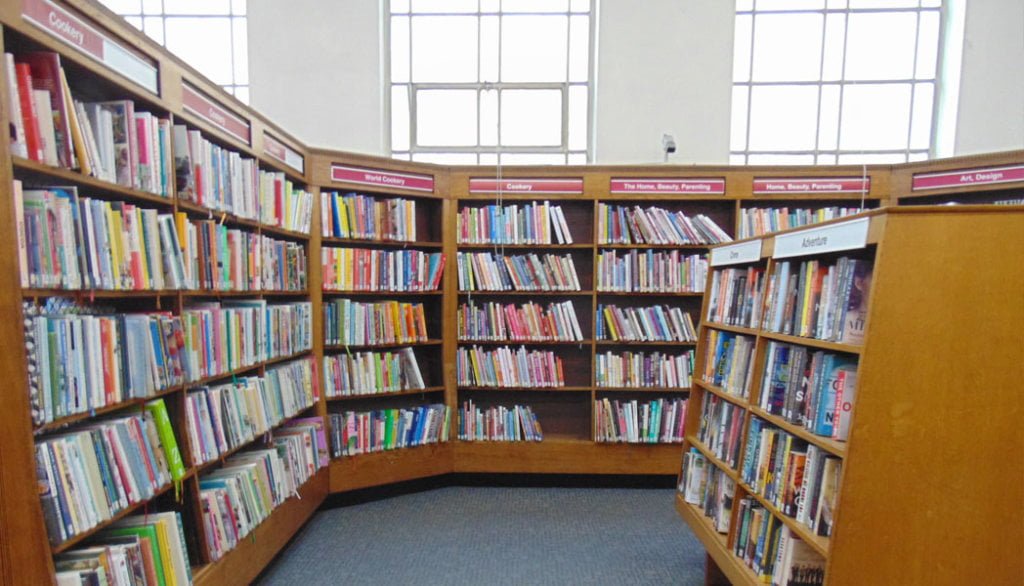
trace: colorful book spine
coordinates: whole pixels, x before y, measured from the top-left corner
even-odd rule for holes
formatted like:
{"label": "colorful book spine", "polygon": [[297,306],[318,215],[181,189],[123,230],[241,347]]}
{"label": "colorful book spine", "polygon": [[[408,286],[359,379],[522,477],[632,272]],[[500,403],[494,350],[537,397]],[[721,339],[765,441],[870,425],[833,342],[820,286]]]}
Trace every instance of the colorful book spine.
{"label": "colorful book spine", "polygon": [[488,350],[477,346],[469,348],[459,348],[457,354],[457,376],[459,385],[500,388],[536,387],[553,388],[565,386],[565,376],[562,358],[551,351],[534,350],[529,352],[524,346],[514,350],[506,346]]}
{"label": "colorful book spine", "polygon": [[763,301],[762,294],[765,286],[764,269],[757,267],[750,267],[745,269],[729,268],[719,269],[712,272],[711,290],[707,293],[709,298],[707,317],[709,321],[722,324],[753,328],[760,324]]}
{"label": "colorful book spine", "polygon": [[631,352],[615,353],[611,351],[596,355],[595,376],[597,386],[609,388],[657,388],[676,389],[689,388],[692,383],[693,361],[694,354],[691,350],[678,355],[671,355],[659,352]]}
{"label": "colorful book spine", "polygon": [[489,302],[479,305],[471,301],[459,306],[457,314],[458,328],[458,340],[463,341],[583,341],[583,336],[574,306],[572,301],[549,303],[546,308],[533,302],[520,305]]}
{"label": "colorful book spine", "polygon": [[184,125],[175,124],[172,130],[175,159],[177,194],[180,199],[214,211],[229,213],[241,219],[260,220],[259,171],[257,161],[206,140],[198,130],[193,130]]}
{"label": "colorful book spine", "polygon": [[543,432],[536,414],[530,406],[515,405],[511,407],[495,406],[482,409],[471,400],[463,403],[459,410],[458,437],[464,441],[529,442],[539,442],[543,440]]}
{"label": "colorful book spine", "polygon": [[725,332],[708,327],[707,349],[701,375],[702,380],[723,390],[728,394],[743,398],[748,398],[753,375],[755,341],[753,337]]}
{"label": "colorful book spine", "polygon": [[781,207],[783,208],[746,208],[741,210],[740,221],[740,238],[757,237],[773,232],[794,228],[852,215],[864,211],[863,208],[828,207],[815,209]]}
{"label": "colorful book spine", "polygon": [[661,305],[642,307],[620,307],[616,305],[599,305],[597,309],[597,339],[630,342],[695,342],[697,338],[696,329],[689,313],[680,308]]}
{"label": "colorful book spine", "polygon": [[324,356],[324,368],[325,390],[327,397],[354,396],[379,394],[426,388],[415,353],[412,348],[405,348],[392,352],[363,352]]}
{"label": "colorful book spine", "polygon": [[312,193],[297,187],[289,180],[283,172],[271,172],[259,170],[259,200],[260,222],[266,225],[279,227],[288,230],[304,234],[309,234],[313,208],[313,197]]}
{"label": "colorful book spine", "polygon": [[331,414],[332,452],[335,457],[350,456],[418,446],[447,441],[450,416],[450,408],[442,404],[432,404],[412,408],[388,409],[362,412],[350,411]]}
{"label": "colorful book spine", "polygon": [[323,303],[324,316],[325,344],[334,345],[357,346],[383,344],[400,344],[422,342],[428,340],[427,327],[423,303],[412,303],[393,300],[361,302],[349,299],[327,299]]}
{"label": "colorful book spine", "polygon": [[728,242],[733,239],[709,217],[701,214],[690,217],[680,211],[673,212],[659,207],[623,206],[598,203],[597,222],[598,244],[702,245]]}
{"label": "colorful book spine", "polygon": [[681,443],[684,438],[684,427],[687,399],[669,399],[661,398],[649,401],[623,400],[605,398],[594,402],[595,441],[607,443]]}
{"label": "colorful book spine", "polygon": [[581,291],[580,282],[572,255],[567,254],[562,256],[547,254],[540,256],[533,253],[522,255],[508,255],[486,252],[475,253],[467,252],[458,252],[457,257],[459,291]]}
{"label": "colorful book spine", "polygon": [[700,255],[685,255],[678,250],[662,251],[647,250],[643,251],[635,250],[626,251],[606,250],[600,252],[598,256],[596,281],[599,291],[606,292],[696,293],[703,292],[707,276],[707,259]]}
{"label": "colorful book spine", "polygon": [[709,394],[703,403],[700,421],[700,427],[696,435],[699,441],[706,447],[718,458],[732,468],[736,467],[739,454],[744,418],[744,411],[739,407],[715,395]]}
{"label": "colorful book spine", "polygon": [[385,250],[324,247],[322,251],[323,285],[325,291],[382,291],[405,292],[438,291],[445,262],[444,253],[431,253],[415,250]]}
{"label": "colorful book spine", "polygon": [[698,449],[692,448],[684,454],[679,489],[687,503],[700,507],[704,515],[709,518],[718,533],[727,534],[729,530],[736,488],[735,483],[725,472],[708,461]]}
{"label": "colorful book spine", "polygon": [[477,208],[469,207],[462,208],[458,213],[456,230],[459,244],[551,244],[556,241],[560,244],[569,244],[573,242],[562,208],[546,201],[538,202],[515,203],[507,205],[489,205]]}
{"label": "colorful book spine", "polygon": [[383,199],[355,193],[341,194],[337,192],[326,192],[321,194],[322,211],[322,236],[341,239],[412,242],[417,240],[416,200],[400,198]]}

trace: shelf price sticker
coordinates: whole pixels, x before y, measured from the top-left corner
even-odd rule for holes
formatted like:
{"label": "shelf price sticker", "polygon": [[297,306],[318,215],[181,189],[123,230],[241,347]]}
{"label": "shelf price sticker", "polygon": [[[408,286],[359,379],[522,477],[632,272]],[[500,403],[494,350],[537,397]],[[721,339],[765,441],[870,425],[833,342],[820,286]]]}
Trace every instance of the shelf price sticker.
{"label": "shelf price sticker", "polygon": [[159,88],[157,67],[152,61],[141,56],[126,46],[117,42],[70,11],[57,5],[49,0],[23,0],[22,15],[24,19],[54,37],[154,94],[158,94]]}
{"label": "shelf price sticker", "polygon": [[469,194],[485,194],[502,192],[510,194],[514,193],[559,194],[583,194],[583,178],[554,178],[550,179],[542,178],[469,178]]}
{"label": "shelf price sticker", "polygon": [[980,185],[988,185],[1024,181],[1024,165],[1007,166],[956,170],[951,171],[917,174],[913,175],[911,190],[914,191]]}
{"label": "shelf price sticker", "polygon": [[408,173],[402,173],[380,169],[356,167],[337,164],[331,164],[331,177],[332,181],[374,186],[379,186],[403,189],[430,193],[434,193],[434,176]]}
{"label": "shelf price sticker", "polygon": [[775,237],[773,258],[785,258],[865,248],[869,224],[869,218],[858,219],[779,235]]}
{"label": "shelf price sticker", "polygon": [[658,194],[662,193],[675,194],[692,194],[725,195],[725,179],[721,178],[611,178],[610,183],[610,194]]}
{"label": "shelf price sticker", "polygon": [[733,265],[754,262],[760,260],[762,245],[762,241],[759,239],[745,242],[719,246],[712,248],[710,252],[710,264],[712,267]]}
{"label": "shelf price sticker", "polygon": [[823,177],[819,178],[754,178],[753,183],[753,193],[757,195],[778,194],[795,194],[818,193],[826,194],[837,193],[865,193],[870,191],[871,182],[870,177]]}
{"label": "shelf price sticker", "polygon": [[264,131],[263,136],[264,153],[268,156],[275,159],[300,173],[304,173],[304,157],[294,150],[274,138],[269,134]]}
{"label": "shelf price sticker", "polygon": [[200,117],[207,122],[250,146],[251,135],[249,122],[234,114],[220,104],[209,98],[186,82],[182,82],[182,103],[185,109]]}

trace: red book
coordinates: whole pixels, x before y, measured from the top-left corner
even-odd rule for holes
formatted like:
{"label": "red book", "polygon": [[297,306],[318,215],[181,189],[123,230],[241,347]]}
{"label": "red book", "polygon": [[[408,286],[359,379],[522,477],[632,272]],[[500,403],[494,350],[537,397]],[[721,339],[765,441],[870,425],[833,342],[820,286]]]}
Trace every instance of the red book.
{"label": "red book", "polygon": [[39,131],[38,120],[32,96],[32,86],[31,67],[26,63],[16,63],[15,67],[17,76],[18,92],[26,138],[26,143],[29,158],[34,161],[43,162],[43,151]]}
{"label": "red book", "polygon": [[[60,79],[60,59],[58,54],[53,52],[33,52],[18,56],[19,61],[28,65],[31,71],[31,88],[38,90],[44,90],[49,93],[56,141],[56,149],[59,163],[62,167],[71,168],[76,165],[73,154],[70,124],[68,109],[73,106],[66,103],[65,96]],[[36,117],[44,113],[35,112]]]}

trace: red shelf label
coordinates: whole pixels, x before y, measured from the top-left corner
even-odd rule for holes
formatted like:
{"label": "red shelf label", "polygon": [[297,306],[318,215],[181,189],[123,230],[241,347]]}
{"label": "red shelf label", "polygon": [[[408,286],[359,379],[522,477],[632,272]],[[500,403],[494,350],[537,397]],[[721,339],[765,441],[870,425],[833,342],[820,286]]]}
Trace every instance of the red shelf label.
{"label": "red shelf label", "polygon": [[251,136],[249,123],[232,113],[226,108],[215,102],[184,81],[182,87],[182,103],[184,108],[208,122],[249,145]]}
{"label": "red shelf label", "polygon": [[51,35],[153,93],[158,94],[158,78],[157,69],[155,65],[112,39],[69,11],[47,0],[23,0],[22,15],[26,20]]}
{"label": "red shelf label", "polygon": [[723,195],[725,191],[725,180],[720,178],[611,178],[610,183],[610,192],[614,194],[631,194],[635,193],[650,194],[666,193],[675,194],[695,193],[700,194]]}
{"label": "red shelf label", "polygon": [[957,187],[969,185],[982,185],[1006,183],[1011,182],[1024,181],[1024,165],[1015,165],[1002,167],[982,168],[931,173],[915,174],[912,180],[911,191]]}
{"label": "red shelf label", "polygon": [[870,191],[870,178],[852,177],[822,177],[820,178],[773,178],[769,179],[755,178],[753,182],[753,194],[758,195],[768,194],[821,193],[858,193]]}
{"label": "red shelf label", "polygon": [[537,179],[529,179],[513,178],[509,179],[485,178],[469,178],[469,193],[477,194],[482,193],[496,193],[500,191],[504,193],[572,194],[583,194],[583,180],[579,178]]}
{"label": "red shelf label", "polygon": [[424,175],[405,173],[400,173],[378,169],[356,167],[332,164],[331,175],[333,181],[375,186],[382,186],[433,193],[434,189],[434,177],[430,175]]}
{"label": "red shelf label", "polygon": [[263,136],[264,153],[268,156],[275,159],[297,171],[304,174],[304,159],[302,155],[275,139],[264,131]]}

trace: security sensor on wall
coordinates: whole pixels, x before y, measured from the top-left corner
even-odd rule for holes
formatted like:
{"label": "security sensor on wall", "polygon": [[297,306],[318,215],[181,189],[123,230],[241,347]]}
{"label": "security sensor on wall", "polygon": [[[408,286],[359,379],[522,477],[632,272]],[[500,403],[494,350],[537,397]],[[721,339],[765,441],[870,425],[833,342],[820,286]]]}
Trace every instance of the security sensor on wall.
{"label": "security sensor on wall", "polygon": [[669,155],[676,152],[676,144],[672,135],[665,133],[667,134],[663,134],[662,141],[662,145],[664,153],[664,162],[668,162]]}

